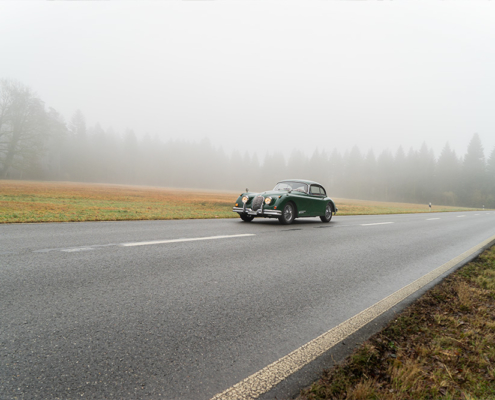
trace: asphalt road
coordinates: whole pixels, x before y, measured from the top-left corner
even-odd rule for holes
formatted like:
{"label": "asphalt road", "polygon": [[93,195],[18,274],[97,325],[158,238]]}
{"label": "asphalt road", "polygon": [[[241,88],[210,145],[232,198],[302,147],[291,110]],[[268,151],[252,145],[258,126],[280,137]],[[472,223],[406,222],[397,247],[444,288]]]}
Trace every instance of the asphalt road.
{"label": "asphalt road", "polygon": [[302,219],[290,226],[282,226],[275,220],[256,220],[251,224],[237,220],[144,221],[0,225],[0,398],[50,399],[99,398],[208,399],[304,344],[495,234],[495,212],[468,212],[370,216],[336,217],[327,225],[316,219]]}

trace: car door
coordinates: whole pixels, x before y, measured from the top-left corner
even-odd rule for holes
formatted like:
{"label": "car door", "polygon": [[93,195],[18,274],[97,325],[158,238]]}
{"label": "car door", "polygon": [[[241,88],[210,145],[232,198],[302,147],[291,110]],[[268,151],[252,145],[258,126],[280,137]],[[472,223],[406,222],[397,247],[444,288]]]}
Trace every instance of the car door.
{"label": "car door", "polygon": [[324,189],[318,185],[311,185],[310,187],[311,209],[311,216],[320,216],[325,214],[325,209],[326,205],[325,198],[326,197]]}
{"label": "car door", "polygon": [[311,197],[308,193],[309,189],[307,184],[302,183],[298,183],[299,186],[294,186],[290,194],[291,200],[293,200],[297,207],[299,217],[304,217],[312,215],[312,209],[313,205]]}

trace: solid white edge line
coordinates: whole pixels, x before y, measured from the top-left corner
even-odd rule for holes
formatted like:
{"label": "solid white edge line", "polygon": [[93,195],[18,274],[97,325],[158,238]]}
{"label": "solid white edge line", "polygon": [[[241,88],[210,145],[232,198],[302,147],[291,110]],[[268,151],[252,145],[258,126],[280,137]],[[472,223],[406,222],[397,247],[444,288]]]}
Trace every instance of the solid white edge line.
{"label": "solid white edge line", "polygon": [[477,245],[413,282],[378,302],[304,345],[255,373],[221,393],[214,396],[209,400],[254,400],[274,387],[285,379],[311,362],[385,312],[434,280],[465,259],[495,240],[495,235]]}
{"label": "solid white edge line", "polygon": [[360,226],[365,226],[380,225],[388,224],[392,224],[395,222],[383,222],[379,223],[375,223],[365,224],[360,224]]}
{"label": "solid white edge line", "polygon": [[174,243],[183,242],[198,241],[207,240],[224,239],[229,238],[242,237],[255,236],[255,234],[239,234],[235,235],[230,235],[212,236],[208,237],[188,238],[177,239],[167,240],[160,240],[143,242],[139,242],[121,243],[120,246],[128,247],[139,246],[159,244]]}

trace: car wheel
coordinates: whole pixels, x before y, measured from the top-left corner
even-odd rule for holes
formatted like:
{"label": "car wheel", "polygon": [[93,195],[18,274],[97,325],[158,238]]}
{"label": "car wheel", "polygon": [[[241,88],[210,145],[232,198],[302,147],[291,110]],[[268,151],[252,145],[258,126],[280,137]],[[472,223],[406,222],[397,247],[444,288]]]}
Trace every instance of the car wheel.
{"label": "car wheel", "polygon": [[324,216],[320,216],[321,221],[324,222],[330,222],[330,221],[332,218],[332,208],[329,202],[326,206],[325,210],[325,214]]}
{"label": "car wheel", "polygon": [[244,213],[240,213],[239,215],[241,219],[245,222],[251,222],[254,218],[254,216],[248,215]]}
{"label": "car wheel", "polygon": [[295,217],[295,209],[293,204],[291,203],[287,203],[283,209],[282,211],[282,215],[279,219],[279,222],[285,225],[291,224],[294,221]]}

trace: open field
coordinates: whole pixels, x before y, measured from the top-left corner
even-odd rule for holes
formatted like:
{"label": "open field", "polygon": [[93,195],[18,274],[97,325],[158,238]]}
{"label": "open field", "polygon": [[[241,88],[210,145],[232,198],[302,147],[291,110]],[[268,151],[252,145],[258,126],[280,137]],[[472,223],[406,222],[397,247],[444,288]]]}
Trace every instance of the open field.
{"label": "open field", "polygon": [[[201,218],[236,218],[237,214],[233,213],[231,208],[240,192],[221,192],[138,186],[60,182],[43,182],[0,180],[0,223],[33,222],[111,221],[126,220],[192,219]],[[378,202],[336,198],[335,200],[339,211],[338,215],[415,213],[429,211],[428,206],[415,204]],[[471,209],[433,205],[433,211],[455,211]]]}
{"label": "open field", "polygon": [[[385,202],[361,200],[337,198],[333,198],[338,208],[338,215],[362,215],[385,214],[421,213],[430,211],[428,204],[397,203],[395,202]],[[433,204],[431,211],[436,212],[468,211],[481,210],[472,208],[445,206],[437,205]]]}
{"label": "open field", "polygon": [[57,182],[4,181],[0,181],[0,223],[23,222],[49,222],[141,220],[170,219],[218,218],[236,217],[232,212],[232,205],[239,193],[228,193],[135,186]]}
{"label": "open field", "polygon": [[324,372],[323,376],[309,388],[302,391],[300,400],[346,399],[379,399],[390,400],[413,399],[495,399],[495,247],[491,247],[475,260],[448,277],[445,281],[431,290],[403,312],[398,318],[356,350],[344,363]]}

